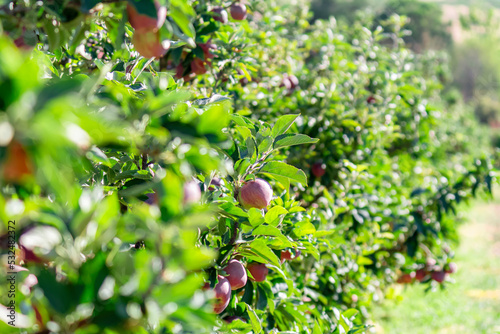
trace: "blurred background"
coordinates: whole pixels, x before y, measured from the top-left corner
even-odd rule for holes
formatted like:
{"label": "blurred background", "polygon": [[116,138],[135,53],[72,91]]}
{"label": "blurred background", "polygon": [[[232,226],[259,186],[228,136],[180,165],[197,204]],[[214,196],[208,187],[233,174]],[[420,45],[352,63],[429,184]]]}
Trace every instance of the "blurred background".
{"label": "blurred background", "polygon": [[[447,78],[446,97],[449,103],[455,103],[472,110],[489,134],[493,147],[500,148],[500,0],[464,0],[430,1],[408,0],[313,0],[314,19],[327,19],[331,17],[347,25],[364,16],[372,16],[376,25],[396,13],[407,18],[406,42],[417,53],[433,51],[447,54],[451,64],[451,78]],[[500,333],[500,203],[497,190],[496,201],[477,201],[471,205],[466,224],[460,228],[461,243],[455,256],[460,268],[454,284],[439,291],[426,291],[422,285],[403,286],[395,287],[400,291],[394,291],[394,298],[387,301],[384,306],[374,311],[376,315],[372,331],[376,333],[410,333],[414,334],[443,333]]]}
{"label": "blurred background", "polygon": [[378,23],[395,13],[407,17],[408,23],[406,27],[408,33],[406,41],[414,51],[421,52],[432,50],[448,53],[452,61],[452,79],[447,89],[448,99],[457,101],[462,97],[466,107],[473,108],[478,119],[491,129],[492,140],[497,148],[500,144],[500,57],[500,0],[462,0],[434,1],[399,0],[313,0],[312,9],[314,13],[314,19],[323,19],[333,16],[338,20],[348,24],[363,15],[372,15]]}

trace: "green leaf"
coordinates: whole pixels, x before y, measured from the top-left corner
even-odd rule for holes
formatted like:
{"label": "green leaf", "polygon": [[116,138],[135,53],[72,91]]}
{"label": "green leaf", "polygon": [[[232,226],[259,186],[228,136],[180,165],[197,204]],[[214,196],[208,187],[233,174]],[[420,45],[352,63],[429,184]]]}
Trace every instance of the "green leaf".
{"label": "green leaf", "polygon": [[350,319],[355,316],[359,313],[359,311],[355,309],[349,309],[347,310],[341,314],[348,319]]}
{"label": "green leaf", "polygon": [[260,169],[259,173],[263,173],[270,174],[274,176],[279,176],[288,178],[290,181],[300,183],[303,185],[307,185],[307,177],[303,171],[285,163],[276,161],[272,161],[267,163]]}
{"label": "green leaf", "polygon": [[[195,38],[196,33],[193,25],[190,20],[189,16],[179,7],[178,8],[177,4],[171,3],[169,10],[169,17],[171,17],[183,33],[190,38]],[[177,3],[180,1],[176,1]]]}
{"label": "green leaf", "polygon": [[274,265],[278,267],[280,267],[280,261],[276,255],[272,251],[268,246],[266,242],[262,239],[255,239],[255,240],[251,242],[249,246],[251,250]]}
{"label": "green leaf", "polygon": [[284,133],[288,130],[299,115],[300,114],[292,115],[285,115],[279,118],[276,122],[272,129],[272,134],[273,138],[275,138],[280,135]]}
{"label": "green leaf", "polygon": [[323,334],[323,332],[318,322],[316,321],[315,321],[313,329],[312,334]]}
{"label": "green leaf", "polygon": [[128,4],[129,3],[136,9],[139,14],[142,14],[148,16],[152,18],[158,18],[158,15],[156,7],[153,0],[128,0]]}
{"label": "green leaf", "polygon": [[100,163],[106,166],[111,167],[112,164],[104,152],[97,147],[93,146],[86,155],[87,158],[95,163]]}
{"label": "green leaf", "polygon": [[253,309],[250,305],[246,304],[247,308],[247,312],[250,319],[250,320],[254,333],[259,333],[262,331],[262,327],[259,319],[257,315]]}
{"label": "green leaf", "polygon": [[202,134],[214,134],[222,137],[222,129],[228,125],[229,121],[229,114],[228,110],[224,105],[220,104],[214,104],[205,110],[199,118],[199,122],[197,125],[197,131]]}
{"label": "green leaf", "polygon": [[220,204],[219,203],[219,208],[231,215],[237,216],[240,217],[248,217],[248,213],[239,207],[236,206],[232,203],[228,202],[224,202]]}
{"label": "green leaf", "polygon": [[297,223],[294,228],[293,231],[297,237],[301,237],[306,235],[315,233],[316,231],[316,229],[313,224],[307,221],[302,221],[298,223]]}
{"label": "green leaf", "polygon": [[271,137],[265,137],[259,145],[258,148],[259,152],[263,153],[268,151],[271,147],[273,143],[273,141]]}
{"label": "green leaf", "polygon": [[254,227],[258,226],[261,224],[265,221],[261,210],[254,208],[250,208],[248,212],[249,221],[253,228]]}
{"label": "green leaf", "polygon": [[278,219],[280,215],[283,215],[288,213],[288,212],[284,207],[280,206],[274,206],[266,213],[265,218],[266,223],[272,226],[276,226],[282,221]]}
{"label": "green leaf", "polygon": [[273,148],[278,149],[284,147],[295,146],[293,145],[310,144],[315,143],[319,141],[319,139],[315,139],[303,134],[284,134],[277,137],[276,138],[273,144]]}

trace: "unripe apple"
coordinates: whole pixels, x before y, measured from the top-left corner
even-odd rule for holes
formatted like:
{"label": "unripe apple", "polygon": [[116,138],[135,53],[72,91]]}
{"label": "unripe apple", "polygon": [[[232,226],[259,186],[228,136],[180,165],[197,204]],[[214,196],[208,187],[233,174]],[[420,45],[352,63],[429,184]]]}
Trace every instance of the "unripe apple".
{"label": "unripe apple", "polygon": [[224,276],[218,275],[218,283],[215,285],[214,290],[216,301],[214,305],[214,313],[218,314],[222,313],[229,303],[231,296],[231,286],[229,282]]}
{"label": "unripe apple", "polygon": [[410,272],[412,273],[407,273],[402,275],[398,278],[397,283],[403,284],[412,283],[412,282],[415,277],[415,272]]}
{"label": "unripe apple", "polygon": [[234,3],[230,8],[231,17],[235,20],[243,20],[246,18],[247,14],[247,9],[245,5],[241,3]]}
{"label": "unripe apple", "polygon": [[315,163],[314,163],[311,168],[312,174],[317,177],[322,177],[326,172],[326,164],[319,162]]}
{"label": "unripe apple", "polygon": [[157,18],[151,17],[147,15],[139,13],[135,7],[129,3],[127,3],[127,11],[128,19],[132,27],[137,30],[142,30],[155,31],[162,27],[165,22],[167,10],[166,7],[160,5],[158,1],[155,1],[155,5],[157,12]]}
{"label": "unripe apple", "polygon": [[223,270],[227,273],[226,277],[231,285],[231,290],[236,290],[241,288],[245,286],[247,282],[247,274],[245,268],[241,262],[237,260],[233,259],[229,261],[227,266]]}
{"label": "unripe apple", "polygon": [[265,264],[261,263],[254,262],[247,266],[248,271],[250,272],[253,277],[253,280],[257,282],[261,282],[265,280],[268,274],[268,269]]}
{"label": "unripe apple", "polygon": [[261,179],[256,179],[256,180],[245,183],[243,187],[239,190],[238,199],[241,205],[246,209],[254,208],[261,209],[266,208],[269,204],[272,198],[273,192],[271,186],[265,180]]}
{"label": "unripe apple", "polygon": [[160,36],[159,31],[152,31],[141,29],[137,29],[133,35],[132,42],[135,48],[139,53],[142,56],[146,58],[160,58],[166,53],[167,49],[162,44],[160,40]]}
{"label": "unripe apple", "polygon": [[198,58],[195,58],[191,63],[191,71],[197,75],[201,75],[206,73],[207,71],[206,66],[205,68],[205,63],[202,59]]}
{"label": "unripe apple", "polygon": [[25,149],[21,143],[15,140],[13,140],[7,148],[7,156],[5,162],[4,161],[3,177],[5,181],[14,182],[18,182],[23,180],[24,178],[33,174],[33,166],[29,157]]}
{"label": "unripe apple", "polygon": [[420,282],[424,281],[427,276],[430,273],[427,270],[423,269],[418,269],[415,274],[415,279],[419,281]]}
{"label": "unripe apple", "polygon": [[183,199],[183,203],[186,204],[192,203],[199,202],[201,198],[201,191],[199,187],[197,182],[193,181],[190,181],[185,183],[183,188],[184,194]]}
{"label": "unripe apple", "polygon": [[351,299],[353,303],[357,303],[358,299],[358,296],[354,294],[351,296]]}
{"label": "unripe apple", "polygon": [[447,275],[445,271],[441,270],[442,271],[435,271],[431,273],[431,278],[435,281],[439,283],[441,283],[445,280],[446,276]]}
{"label": "unripe apple", "polygon": [[226,10],[221,7],[215,7],[211,12],[215,14],[213,16],[214,20],[215,20],[224,24],[228,23],[228,14]]}
{"label": "unripe apple", "polygon": [[445,266],[445,271],[447,274],[451,274],[456,272],[458,268],[457,264],[453,262],[451,262]]}

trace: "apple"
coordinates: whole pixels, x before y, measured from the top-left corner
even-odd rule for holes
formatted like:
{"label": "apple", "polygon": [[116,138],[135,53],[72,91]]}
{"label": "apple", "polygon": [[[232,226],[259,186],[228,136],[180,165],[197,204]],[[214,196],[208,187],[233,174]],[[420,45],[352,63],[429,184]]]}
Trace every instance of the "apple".
{"label": "apple", "polygon": [[214,20],[215,20],[224,24],[228,23],[228,14],[226,10],[221,7],[215,7],[211,12],[215,14],[213,16]]}
{"label": "apple", "polygon": [[442,271],[435,271],[431,273],[431,278],[435,281],[439,283],[441,283],[445,280],[446,276],[447,275],[445,271],[441,270]]}
{"label": "apple", "polygon": [[158,197],[156,193],[157,192],[152,192],[154,193],[150,193],[146,194],[147,198],[148,199],[144,201],[146,204],[153,205],[158,203]]}
{"label": "apple", "polygon": [[374,104],[376,101],[375,97],[371,96],[367,98],[367,103],[370,104]]}
{"label": "apple", "polygon": [[259,282],[261,282],[265,280],[268,274],[268,269],[265,264],[261,263],[254,262],[247,266],[248,271],[250,272],[252,276],[254,281]]}
{"label": "apple", "polygon": [[451,262],[445,266],[445,271],[447,274],[451,274],[456,272],[458,268],[457,264],[453,262]]}
{"label": "apple", "polygon": [[214,58],[214,54],[210,51],[217,49],[217,45],[209,42],[205,43],[201,43],[197,45],[202,49],[205,59],[207,62],[211,59]]}
{"label": "apple", "polygon": [[427,276],[430,273],[427,270],[423,269],[418,269],[415,274],[415,279],[419,281],[420,282],[424,281]]}
{"label": "apple", "polygon": [[234,321],[239,320],[246,323],[246,320],[240,317],[236,316],[226,316],[228,317],[224,317],[223,320],[227,323],[232,323]]}
{"label": "apple", "polygon": [[162,27],[165,22],[167,10],[166,7],[160,5],[158,1],[155,1],[155,5],[157,12],[157,18],[151,17],[147,15],[139,13],[135,7],[129,3],[127,3],[127,11],[128,19],[132,27],[137,30],[155,31]]}
{"label": "apple", "polygon": [[246,18],[247,14],[247,9],[245,5],[241,3],[233,3],[230,8],[231,17],[235,20],[243,20]]}
{"label": "apple", "polygon": [[294,255],[291,250],[285,250],[281,251],[281,257],[280,255],[281,261],[281,263],[283,263],[288,260],[293,260],[300,256],[301,252],[300,250],[297,250],[295,256]]}
{"label": "apple", "polygon": [[134,34],[132,40],[133,45],[140,55],[146,58],[161,58],[166,52],[168,48],[165,48],[162,44],[160,40],[160,36],[159,31],[152,31],[141,29],[137,29]]}
{"label": "apple", "polygon": [[317,162],[313,164],[311,168],[312,174],[317,177],[322,177],[326,172],[326,164],[319,162]]}
{"label": "apple", "polygon": [[255,179],[257,180],[246,182],[240,190],[239,189],[238,199],[241,205],[246,209],[254,208],[261,209],[266,208],[269,204],[272,198],[273,192],[271,187],[268,182],[262,179]]}
{"label": "apple", "polygon": [[229,303],[231,296],[231,286],[229,282],[224,276],[218,275],[218,283],[215,285],[214,290],[216,301],[214,305],[214,313],[218,314],[222,313]]}
{"label": "apple", "polygon": [[358,299],[358,296],[354,294],[351,296],[351,299],[353,303],[357,303]]}
{"label": "apple", "polygon": [[19,141],[13,140],[7,148],[7,156],[4,164],[3,177],[5,181],[18,182],[33,174],[33,166],[27,152],[24,147]]}
{"label": "apple", "polygon": [[231,285],[231,290],[236,290],[241,288],[245,286],[247,282],[247,274],[245,268],[241,262],[237,260],[233,259],[229,261],[227,266],[223,269],[226,273],[226,277]]}
{"label": "apple", "polygon": [[183,190],[184,194],[183,199],[183,203],[186,204],[199,202],[201,198],[201,191],[199,187],[197,182],[193,181],[189,181],[184,184]]}
{"label": "apple", "polygon": [[206,66],[205,68],[205,63],[202,59],[198,58],[195,58],[191,63],[191,71],[197,75],[201,75],[206,73],[207,71]]}
{"label": "apple", "polygon": [[176,68],[176,72],[175,77],[178,79],[184,78],[183,77],[185,69],[183,65],[182,64],[178,64]]}
{"label": "apple", "polygon": [[398,278],[397,283],[403,284],[412,283],[412,282],[415,277],[415,272],[410,272],[412,273],[407,273],[402,275]]}

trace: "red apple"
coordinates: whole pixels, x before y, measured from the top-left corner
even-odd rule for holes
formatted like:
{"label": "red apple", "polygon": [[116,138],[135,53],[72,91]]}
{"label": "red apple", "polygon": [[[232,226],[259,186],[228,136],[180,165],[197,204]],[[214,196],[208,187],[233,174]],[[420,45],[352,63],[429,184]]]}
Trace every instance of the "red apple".
{"label": "red apple", "polygon": [[147,198],[148,199],[144,201],[146,204],[153,205],[158,203],[158,197],[156,193],[157,192],[152,192],[154,193],[150,193],[146,194]]}
{"label": "red apple", "polygon": [[160,40],[160,36],[159,31],[150,31],[142,29],[141,30],[137,29],[133,35],[132,42],[135,48],[139,53],[142,56],[146,58],[161,58],[165,54],[167,50],[162,44]]}
{"label": "red apple", "polygon": [[281,252],[281,257],[280,255],[281,261],[281,263],[283,263],[288,260],[293,260],[300,256],[301,252],[300,250],[297,250],[295,256],[291,250],[284,250],[282,251]]}
{"label": "red apple", "polygon": [[135,29],[151,31],[155,31],[162,27],[165,21],[167,11],[166,7],[160,5],[158,1],[155,1],[155,5],[157,12],[157,18],[151,17],[147,15],[139,13],[135,7],[129,3],[127,3],[127,9],[128,19],[132,27]]}
{"label": "red apple", "polygon": [[201,75],[206,73],[207,71],[206,66],[205,68],[205,63],[202,59],[198,58],[195,58],[191,63],[191,71],[197,75]]}
{"label": "red apple", "polygon": [[427,270],[423,269],[418,269],[415,274],[415,279],[419,281],[420,282],[424,281],[427,276],[430,273]]}
{"label": "red apple", "polygon": [[371,96],[367,98],[367,103],[370,104],[374,104],[376,101],[375,97]]}
{"label": "red apple", "polygon": [[185,183],[183,189],[184,193],[183,202],[185,204],[199,202],[201,198],[201,191],[199,187],[197,182],[193,181],[192,181]]}
{"label": "red apple", "polygon": [[257,179],[254,181],[250,181],[244,184],[244,185],[239,191],[238,199],[241,205],[246,209],[254,208],[261,209],[266,208],[269,204],[272,198],[273,192],[271,186],[265,180],[261,179]]}
{"label": "red apple", "polygon": [[246,18],[247,14],[247,9],[245,5],[241,3],[233,3],[230,8],[231,17],[235,20],[243,20]]}
{"label": "red apple", "polygon": [[217,49],[217,45],[209,42],[205,43],[201,43],[197,45],[203,50],[203,51],[205,59],[207,62],[211,59],[214,58],[214,54],[210,51]]}
{"label": "red apple", "polygon": [[326,164],[319,162],[315,163],[314,163],[311,168],[312,174],[317,177],[322,177],[326,172]]}
{"label": "red apple", "polygon": [[226,10],[221,7],[215,7],[211,12],[215,14],[213,16],[214,20],[215,20],[224,24],[228,23],[228,14]]}
{"label": "red apple", "polygon": [[253,277],[253,280],[257,282],[261,282],[265,280],[268,274],[268,269],[265,264],[254,262],[247,266],[248,271],[250,272]]}
{"label": "red apple", "polygon": [[231,286],[229,282],[224,276],[218,275],[218,283],[215,285],[214,290],[216,301],[214,305],[214,313],[218,314],[222,313],[229,303],[231,296]]}
{"label": "red apple", "polygon": [[415,277],[415,272],[410,272],[412,273],[407,273],[402,275],[398,278],[397,283],[404,284],[412,283],[412,282]]}
{"label": "red apple", "polygon": [[435,281],[439,283],[441,283],[445,280],[446,276],[447,275],[445,271],[435,271],[431,273],[431,278]]}
{"label": "red apple", "polygon": [[241,288],[245,286],[247,282],[247,274],[245,268],[241,262],[237,260],[233,259],[229,261],[227,266],[223,270],[227,273],[226,277],[231,285],[232,290],[236,290]]}
{"label": "red apple", "polygon": [[8,145],[7,150],[6,159],[4,163],[3,176],[4,180],[10,182],[18,182],[23,180],[24,178],[33,174],[33,166],[27,152],[26,151],[22,144],[15,140],[14,140]]}
{"label": "red apple", "polygon": [[241,320],[241,321],[246,323],[246,320],[240,317],[236,316],[226,316],[228,317],[224,317],[223,320],[227,323],[232,323],[232,322],[237,320]]}

